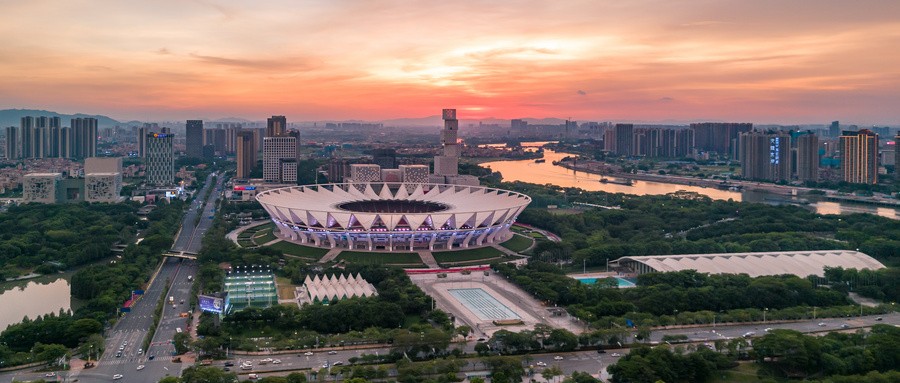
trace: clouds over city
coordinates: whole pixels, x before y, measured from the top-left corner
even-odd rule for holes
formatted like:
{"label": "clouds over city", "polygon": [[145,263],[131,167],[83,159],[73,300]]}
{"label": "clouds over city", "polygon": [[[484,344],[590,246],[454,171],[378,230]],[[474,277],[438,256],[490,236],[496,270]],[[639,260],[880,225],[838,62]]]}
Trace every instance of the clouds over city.
{"label": "clouds over city", "polygon": [[824,1],[800,4],[771,1],[673,2],[650,0],[628,2],[596,1],[445,2],[311,2],[175,1],[137,2],[73,0],[61,3],[42,1],[0,3],[6,21],[0,25],[0,103],[13,107],[38,107],[57,110],[105,113],[125,120],[149,115],[178,118],[240,114],[251,119],[281,113],[298,120],[357,118],[370,119],[432,115],[443,106],[467,105],[475,117],[570,117],[597,120],[715,119],[763,122],[819,122],[837,119],[867,123],[897,123],[900,113],[892,105],[900,94],[900,20],[900,3]]}

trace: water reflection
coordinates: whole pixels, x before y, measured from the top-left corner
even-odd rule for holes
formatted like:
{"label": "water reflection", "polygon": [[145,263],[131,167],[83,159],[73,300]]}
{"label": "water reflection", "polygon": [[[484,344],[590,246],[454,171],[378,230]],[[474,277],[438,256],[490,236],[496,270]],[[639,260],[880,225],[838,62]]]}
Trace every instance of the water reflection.
{"label": "water reflection", "polygon": [[60,309],[69,310],[72,306],[72,299],[70,295],[70,287],[69,278],[71,274],[65,274],[41,277],[25,281],[0,283],[0,331],[4,330],[8,325],[18,323],[26,316],[32,319],[51,312],[58,313]]}
{"label": "water reflection", "polygon": [[[787,197],[758,191],[730,191],[704,187],[634,180],[632,186],[598,182],[602,176],[568,169],[551,164],[571,154],[544,149],[545,162],[537,163],[533,160],[497,161],[483,163],[482,166],[489,167],[494,171],[499,171],[505,181],[519,181],[538,184],[551,184],[563,187],[575,187],[590,191],[599,191],[637,195],[660,195],[682,190],[694,192],[719,200],[731,200],[777,204],[788,204],[792,202]],[[894,209],[864,205],[822,201],[804,205],[805,207],[820,214],[840,214],[867,213],[893,219],[900,219],[900,212]],[[542,146],[548,142],[534,142],[521,144],[524,146]],[[501,144],[492,146],[504,146]]]}

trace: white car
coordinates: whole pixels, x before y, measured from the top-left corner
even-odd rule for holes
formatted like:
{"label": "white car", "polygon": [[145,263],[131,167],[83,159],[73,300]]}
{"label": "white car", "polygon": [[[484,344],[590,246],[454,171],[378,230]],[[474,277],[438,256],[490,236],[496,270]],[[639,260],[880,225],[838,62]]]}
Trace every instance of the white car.
{"label": "white car", "polygon": [[123,375],[121,374],[116,374],[112,376],[114,380],[122,379],[123,377]]}
{"label": "white car", "polygon": [[609,354],[613,357],[619,357],[622,355],[618,353],[611,353],[613,354]]}
{"label": "white car", "polygon": [[306,356],[310,356],[314,355],[314,353],[310,351],[308,351],[303,354]]}
{"label": "white car", "polygon": [[274,364],[280,364],[282,363],[280,359],[276,359],[271,362]]}
{"label": "white car", "polygon": [[537,361],[539,362],[536,362],[536,365],[540,367],[546,367],[547,365],[547,363],[541,361]]}
{"label": "white car", "polygon": [[555,355],[554,360],[562,360],[565,359],[561,356],[556,356]]}
{"label": "white car", "polygon": [[765,328],[764,330],[765,332],[769,332],[774,329],[771,328]]}
{"label": "white car", "polygon": [[336,355],[337,353],[337,351],[331,350],[333,351],[328,351],[327,354],[330,355]]}
{"label": "white car", "polygon": [[823,327],[827,325],[825,324],[827,323],[821,322],[817,324],[819,325],[817,326]]}
{"label": "white car", "polygon": [[45,373],[45,377],[55,377],[56,375],[56,373],[54,372],[50,372],[46,374]]}
{"label": "white car", "polygon": [[275,361],[271,358],[266,358],[261,360],[263,362],[272,362]]}
{"label": "white car", "polygon": [[145,365],[139,365],[138,367],[137,365],[137,370],[141,370],[145,368]]}

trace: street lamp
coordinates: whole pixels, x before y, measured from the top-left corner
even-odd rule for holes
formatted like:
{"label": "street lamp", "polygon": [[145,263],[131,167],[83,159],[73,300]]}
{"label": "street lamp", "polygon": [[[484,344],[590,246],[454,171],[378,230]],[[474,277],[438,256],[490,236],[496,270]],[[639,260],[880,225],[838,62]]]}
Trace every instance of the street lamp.
{"label": "street lamp", "polygon": [[766,320],[766,314],[768,310],[768,308],[764,308],[763,313],[763,321],[765,324]]}

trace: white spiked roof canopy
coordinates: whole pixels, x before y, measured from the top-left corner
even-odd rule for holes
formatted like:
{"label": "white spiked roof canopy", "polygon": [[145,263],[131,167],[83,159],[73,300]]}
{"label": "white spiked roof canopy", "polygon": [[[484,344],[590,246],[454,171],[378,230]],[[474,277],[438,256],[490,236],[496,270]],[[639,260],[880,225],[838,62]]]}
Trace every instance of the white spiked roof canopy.
{"label": "white spiked roof canopy", "polygon": [[[440,184],[362,183],[344,183],[289,187],[270,190],[258,194],[256,198],[271,215],[278,220],[300,226],[315,227],[339,230],[383,228],[389,231],[402,230],[414,230],[421,228],[439,229],[444,226],[457,229],[464,225],[474,228],[498,225],[517,216],[531,201],[530,197],[520,193],[487,187]],[[442,205],[444,209],[426,213],[392,213],[353,211],[339,207],[349,202],[398,200],[417,201]]]}

